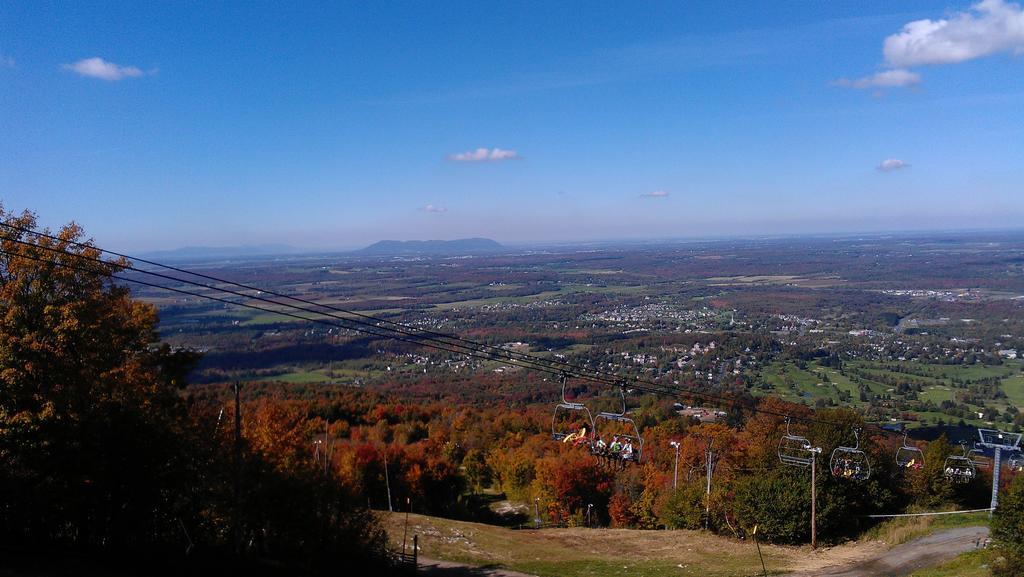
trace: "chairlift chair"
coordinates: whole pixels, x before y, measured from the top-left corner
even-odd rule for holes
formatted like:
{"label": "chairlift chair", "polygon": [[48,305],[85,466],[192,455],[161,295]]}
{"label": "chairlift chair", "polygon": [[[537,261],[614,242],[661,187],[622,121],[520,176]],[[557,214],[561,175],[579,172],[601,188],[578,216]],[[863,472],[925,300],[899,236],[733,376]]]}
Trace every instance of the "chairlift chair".
{"label": "chairlift chair", "polygon": [[963,451],[963,455],[951,455],[946,458],[943,469],[943,474],[949,481],[959,484],[968,483],[976,477],[977,473],[975,464],[970,457],[966,444],[962,444]]}
{"label": "chairlift chair", "polygon": [[991,468],[993,460],[985,452],[984,448],[978,446],[976,441],[973,448],[968,452],[967,456],[977,468]]}
{"label": "chairlift chair", "polygon": [[[603,411],[598,413],[595,419],[595,423],[602,421],[609,423],[619,423],[624,426],[625,432],[615,432],[613,436],[617,436],[621,440],[629,442],[632,446],[632,455],[626,460],[637,463],[641,462],[643,454],[643,439],[634,421],[626,415],[625,385],[621,384],[619,388],[622,407],[620,412],[613,412]],[[606,427],[601,425],[602,431],[598,431],[597,438],[604,438]]]}
{"label": "chairlift chair", "polygon": [[855,436],[856,442],[854,447],[839,446],[833,450],[830,461],[830,469],[834,477],[862,481],[867,480],[870,476],[870,464],[865,452],[859,448],[859,431],[856,427],[853,431]]}
{"label": "chairlift chair", "polygon": [[1007,461],[1007,465],[1010,470],[1014,472],[1019,472],[1024,471],[1024,456],[1019,453],[1014,453]]}
{"label": "chairlift chair", "polygon": [[897,466],[902,469],[922,469],[925,461],[923,452],[915,446],[907,444],[907,433],[905,430],[902,446],[898,448],[895,454],[895,461]]}
{"label": "chairlift chair", "polygon": [[585,422],[583,426],[587,428],[586,433],[588,446],[592,444],[596,429],[594,419],[590,411],[583,403],[570,401],[566,397],[566,387],[567,379],[564,375],[561,379],[561,402],[556,404],[552,418],[552,436],[553,440],[561,442],[571,435],[575,434],[579,431],[574,427],[570,428],[565,425],[570,416],[576,414]]}
{"label": "chairlift chair", "polygon": [[786,433],[780,440],[778,448],[778,455],[780,460],[783,464],[802,467],[807,467],[812,464],[813,456],[811,450],[812,446],[810,442],[807,438],[797,435],[792,434],[790,430],[790,418],[786,416]]}

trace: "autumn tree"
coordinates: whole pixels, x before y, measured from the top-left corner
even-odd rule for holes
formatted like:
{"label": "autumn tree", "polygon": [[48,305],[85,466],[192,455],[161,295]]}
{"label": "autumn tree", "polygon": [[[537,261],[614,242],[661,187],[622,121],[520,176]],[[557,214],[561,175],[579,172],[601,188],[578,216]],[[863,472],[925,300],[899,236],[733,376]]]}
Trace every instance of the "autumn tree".
{"label": "autumn tree", "polygon": [[88,546],[123,547],[178,532],[174,486],[185,485],[190,468],[181,448],[185,406],[178,392],[192,357],[157,345],[155,307],[131,299],[128,289],[112,279],[128,263],[102,260],[100,251],[88,245],[79,226],[70,224],[51,237],[32,233],[37,224],[34,214],[13,215],[0,208],[0,367],[0,498],[7,537],[15,542],[60,542]]}
{"label": "autumn tree", "polygon": [[[386,542],[371,512],[351,502],[354,497],[332,470],[321,473],[312,463],[309,446],[320,422],[298,407],[269,403],[255,406],[245,422],[242,446],[235,446],[226,430],[216,428],[215,412],[183,390],[197,355],[159,344],[155,307],[133,299],[128,288],[116,277],[130,264],[123,260],[107,261],[73,223],[55,233],[37,232],[33,213],[9,214],[0,207],[0,547],[57,549],[69,547],[118,555],[164,553],[180,560],[186,544],[195,546],[201,556],[222,558],[244,541],[229,542],[229,534],[247,537],[248,553],[320,571],[344,557],[348,568],[379,568]],[[229,489],[234,470],[242,473],[235,492]]]}

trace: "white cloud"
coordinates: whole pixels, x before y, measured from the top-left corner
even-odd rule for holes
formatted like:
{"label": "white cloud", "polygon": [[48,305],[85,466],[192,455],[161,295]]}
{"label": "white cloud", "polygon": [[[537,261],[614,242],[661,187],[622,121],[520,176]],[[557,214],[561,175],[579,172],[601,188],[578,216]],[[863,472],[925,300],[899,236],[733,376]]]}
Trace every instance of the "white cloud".
{"label": "white cloud", "polygon": [[452,161],[461,162],[476,162],[497,161],[521,158],[516,151],[497,148],[486,148],[482,147],[474,150],[460,153],[450,154],[447,158]]}
{"label": "white cloud", "polygon": [[448,208],[437,206],[432,204],[428,204],[420,208],[422,211],[432,213],[442,213],[447,212]]}
{"label": "white cloud", "polygon": [[915,85],[921,82],[921,78],[919,74],[903,69],[895,69],[879,72],[873,75],[853,80],[842,78],[833,82],[834,85],[839,86],[859,89],[872,88],[882,88],[905,87]]}
{"label": "white cloud", "polygon": [[653,198],[664,198],[669,196],[669,192],[662,190],[657,190],[651,192],[645,193],[641,195],[642,197]]}
{"label": "white cloud", "polygon": [[110,62],[108,62],[98,57],[92,57],[69,64],[64,64],[63,68],[70,70],[82,76],[97,78],[110,81],[116,81],[128,77],[140,77],[145,74],[142,70],[134,66],[123,66]]}
{"label": "white cloud", "polygon": [[907,168],[911,165],[904,161],[899,159],[885,159],[875,168],[882,172],[889,172],[901,169]]}
{"label": "white cloud", "polygon": [[896,67],[958,63],[1002,52],[1024,53],[1024,12],[1019,4],[1009,3],[1002,0],[983,0],[970,7],[968,11],[956,13],[948,19],[913,21],[905,25],[900,32],[885,38],[883,50],[886,62],[891,66]]}

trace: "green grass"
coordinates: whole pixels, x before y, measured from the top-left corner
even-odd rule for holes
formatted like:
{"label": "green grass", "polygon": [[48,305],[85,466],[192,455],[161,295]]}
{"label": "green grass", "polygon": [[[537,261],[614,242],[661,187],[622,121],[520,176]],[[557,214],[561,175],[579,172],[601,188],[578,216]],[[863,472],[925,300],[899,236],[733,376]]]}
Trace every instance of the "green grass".
{"label": "green grass", "polygon": [[1024,407],[1024,374],[1018,373],[1015,376],[1002,379],[1002,388],[1011,403],[1018,408]]}
{"label": "green grass", "polygon": [[890,546],[898,545],[923,536],[938,530],[962,527],[987,526],[990,518],[987,512],[925,517],[903,517],[889,519],[871,528],[862,535],[861,539],[866,541],[879,540]]}
{"label": "green grass", "polygon": [[[753,543],[733,540],[696,531],[651,531],[571,528],[567,529],[515,530],[489,525],[413,515],[409,518],[409,533],[418,535],[422,556],[481,566],[498,566],[546,577],[678,576],[743,577],[760,573],[761,566]],[[804,549],[762,545],[766,563],[772,575],[782,573],[797,556],[804,554]],[[392,544],[401,547],[404,514],[383,514]]]}
{"label": "green grass", "polygon": [[918,570],[907,577],[990,577],[989,567],[995,551],[982,549],[964,553],[953,559],[936,567]]}
{"label": "green grass", "polygon": [[[924,385],[923,390],[919,395],[920,401],[931,401],[937,405],[948,400],[954,400],[959,388],[953,386],[953,379],[970,380],[992,377],[1002,378],[1001,387],[1008,397],[1004,400],[990,401],[985,404],[1002,411],[1010,404],[1024,409],[1024,373],[1020,373],[1021,361],[1008,361],[1000,366],[970,365],[938,365],[906,361],[886,363],[860,360],[846,362],[847,376],[836,370],[809,361],[802,370],[792,361],[770,363],[758,371],[759,381],[770,384],[774,388],[766,390],[754,386],[752,393],[759,396],[776,396],[789,401],[812,405],[819,399],[856,407],[864,407],[859,398],[859,383],[874,395],[891,395],[896,399],[900,398],[894,390],[900,381]],[[917,413],[931,425],[940,419],[947,423],[956,423],[961,419],[937,411]],[[974,427],[988,424],[981,419],[964,417],[964,421]],[[891,371],[884,367],[898,364],[906,367],[907,373]],[[850,402],[844,402],[839,399],[840,392],[849,393]],[[819,377],[823,373],[828,376],[828,383]],[[855,369],[859,375],[851,374]],[[892,384],[881,381],[892,380]]]}

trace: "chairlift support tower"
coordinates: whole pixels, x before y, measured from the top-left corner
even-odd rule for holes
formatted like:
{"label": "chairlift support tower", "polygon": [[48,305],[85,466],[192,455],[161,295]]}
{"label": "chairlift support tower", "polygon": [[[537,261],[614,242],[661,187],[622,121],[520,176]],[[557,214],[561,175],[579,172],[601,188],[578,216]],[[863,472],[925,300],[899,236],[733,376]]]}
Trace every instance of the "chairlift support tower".
{"label": "chairlift support tower", "polygon": [[998,504],[998,496],[1001,462],[1001,455],[1002,451],[1007,451],[1012,452],[1017,450],[1021,441],[1022,434],[1018,433],[1010,433],[993,429],[978,429],[980,442],[975,445],[977,446],[994,450],[993,471],[993,479],[991,503],[990,507],[994,510]]}

